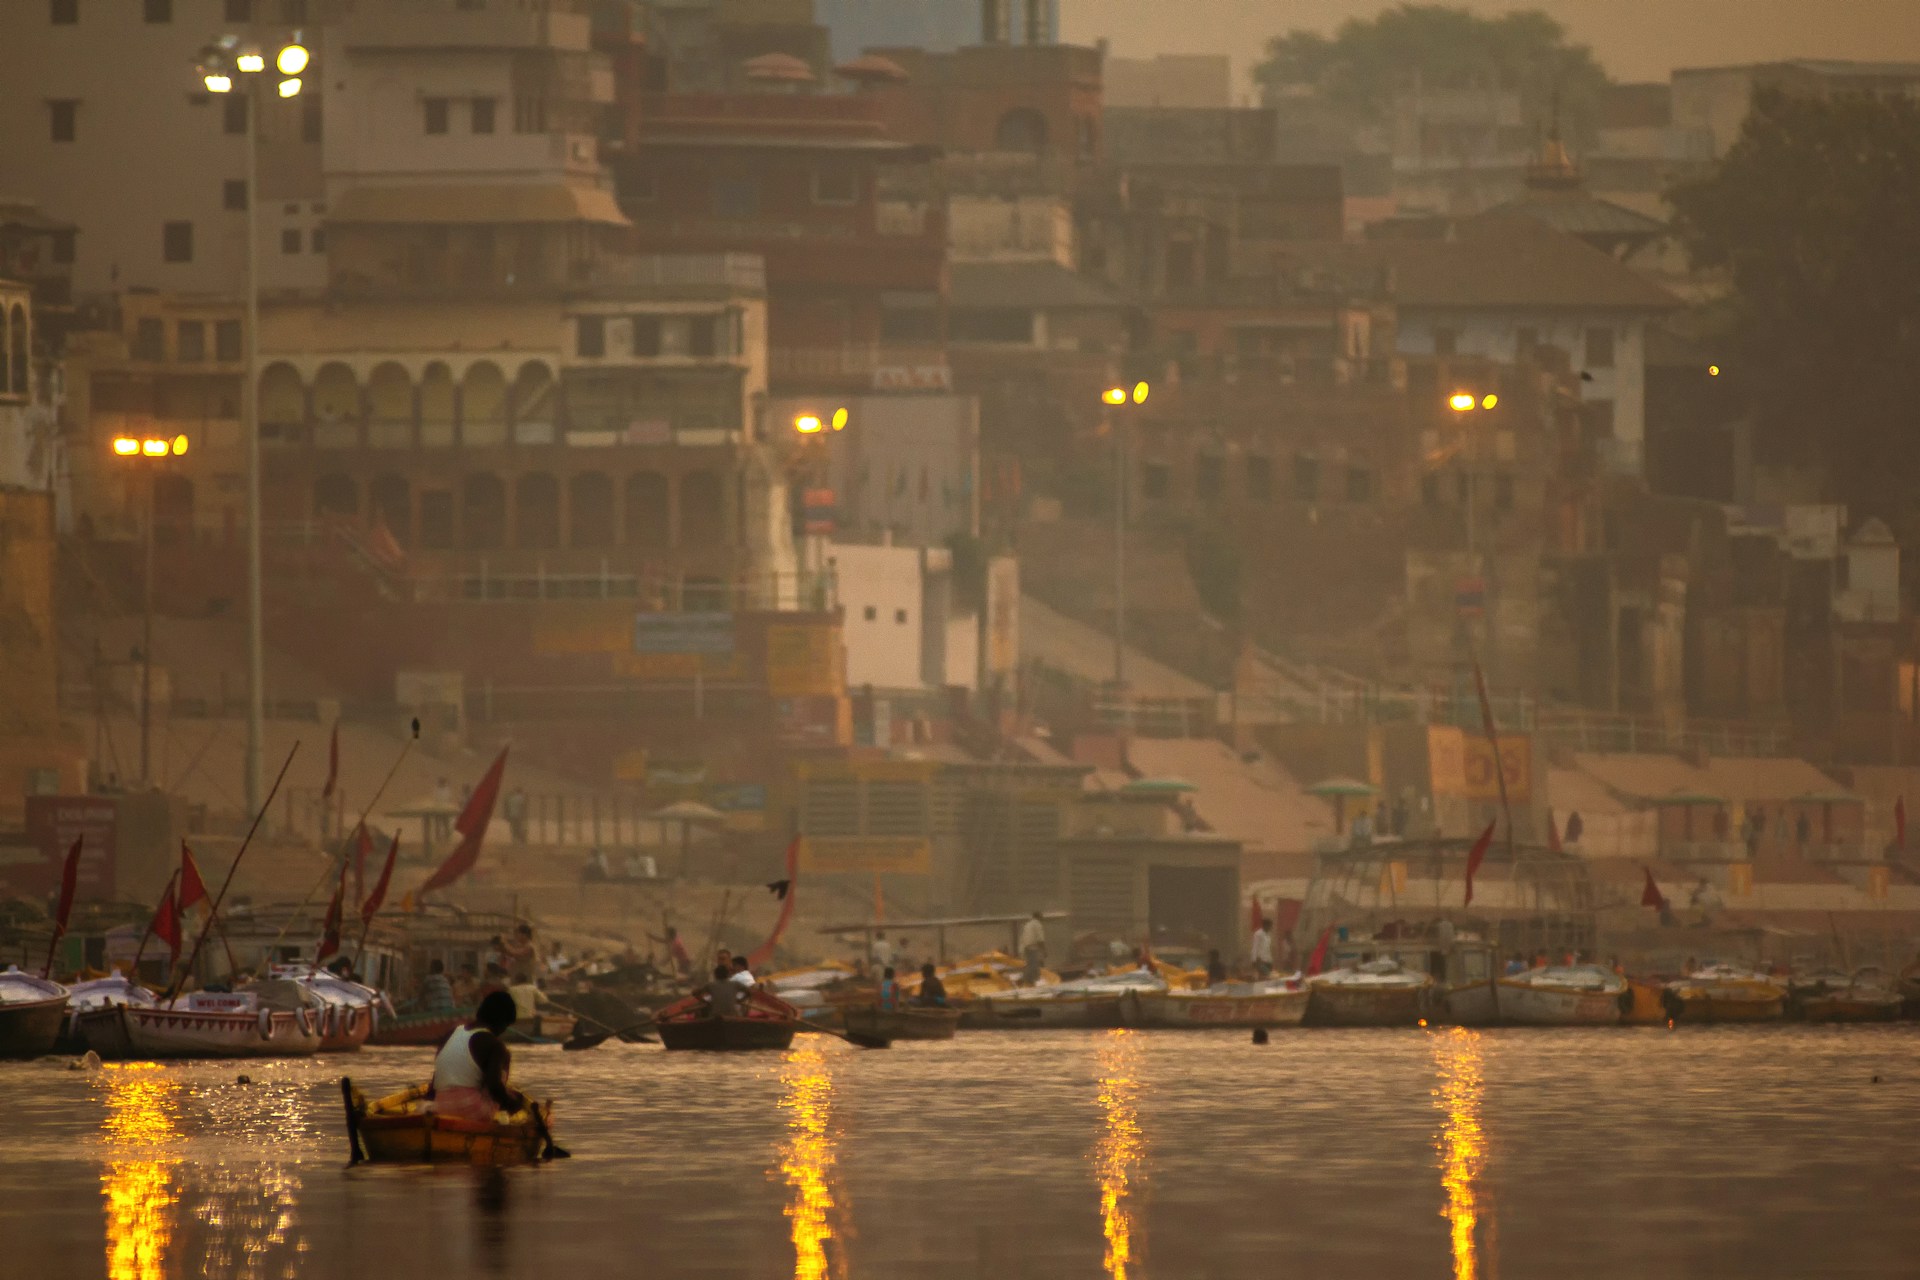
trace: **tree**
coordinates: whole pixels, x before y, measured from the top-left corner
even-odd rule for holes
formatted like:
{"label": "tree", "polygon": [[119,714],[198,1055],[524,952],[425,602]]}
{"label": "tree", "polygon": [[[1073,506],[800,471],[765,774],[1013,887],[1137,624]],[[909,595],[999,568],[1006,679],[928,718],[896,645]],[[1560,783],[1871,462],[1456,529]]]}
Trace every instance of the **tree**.
{"label": "tree", "polygon": [[1875,514],[1910,530],[1920,472],[1920,433],[1913,430],[1920,403],[1920,159],[1920,104],[1861,96],[1821,100],[1757,93],[1740,138],[1711,175],[1673,190],[1669,196],[1695,265],[1725,269],[1733,281],[1732,357],[1724,364],[1752,402],[1759,450],[1767,460],[1821,467],[1834,499],[1847,503],[1854,520]]}
{"label": "tree", "polygon": [[1545,13],[1529,10],[1486,19],[1459,8],[1411,3],[1383,11],[1376,18],[1348,20],[1332,38],[1299,29],[1269,42],[1267,59],[1253,74],[1268,104],[1305,95],[1316,98],[1357,124],[1386,120],[1395,99],[1420,90],[1496,89],[1518,92],[1527,117],[1543,119],[1558,102],[1570,137],[1589,138],[1607,75],[1588,47],[1568,43],[1565,27]]}

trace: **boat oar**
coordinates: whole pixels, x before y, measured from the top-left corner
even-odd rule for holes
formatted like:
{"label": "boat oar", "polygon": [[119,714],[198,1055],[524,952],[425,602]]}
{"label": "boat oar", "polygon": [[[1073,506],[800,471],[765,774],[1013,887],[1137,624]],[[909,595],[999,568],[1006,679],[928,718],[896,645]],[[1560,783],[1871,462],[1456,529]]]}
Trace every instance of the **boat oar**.
{"label": "boat oar", "polygon": [[340,1084],[345,1110],[346,1124],[350,1147],[350,1166],[357,1165],[367,1159],[362,1150],[359,1129],[360,1114],[350,1077],[342,1076]]}
{"label": "boat oar", "polygon": [[528,1104],[535,1131],[544,1144],[541,1156],[543,1160],[571,1158],[571,1152],[559,1147],[554,1141],[546,1120],[545,1107],[529,1099]]}
{"label": "boat oar", "polygon": [[805,1019],[795,1019],[798,1026],[817,1033],[835,1037],[862,1049],[889,1049],[892,1041],[888,1038],[861,1032],[842,1032]]}
{"label": "boat oar", "polygon": [[[572,1036],[560,1046],[565,1051],[577,1051],[595,1048],[609,1039],[622,1038],[655,1026],[655,1020],[650,1017],[646,1020],[617,1030],[605,1029],[599,1032],[583,1032],[576,1028]],[[658,1043],[652,1036],[638,1037],[639,1043]],[[585,1019],[599,1026],[605,1026],[592,1019]]]}

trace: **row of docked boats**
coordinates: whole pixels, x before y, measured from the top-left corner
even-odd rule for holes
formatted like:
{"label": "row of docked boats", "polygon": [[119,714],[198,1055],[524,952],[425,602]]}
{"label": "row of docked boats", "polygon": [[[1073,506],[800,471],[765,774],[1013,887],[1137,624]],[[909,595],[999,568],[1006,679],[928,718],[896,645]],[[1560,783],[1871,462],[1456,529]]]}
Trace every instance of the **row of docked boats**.
{"label": "row of docked boats", "polygon": [[[392,1008],[381,992],[324,971],[302,966],[274,966],[266,978],[231,992],[197,991],[166,1000],[117,973],[68,986],[12,968],[0,974],[0,1058],[29,1058],[58,1051],[91,1051],[106,1059],[285,1057],[354,1050],[371,1040],[379,1042],[383,1019],[392,1024]],[[434,1020],[440,1037],[459,1019],[445,1015]]]}

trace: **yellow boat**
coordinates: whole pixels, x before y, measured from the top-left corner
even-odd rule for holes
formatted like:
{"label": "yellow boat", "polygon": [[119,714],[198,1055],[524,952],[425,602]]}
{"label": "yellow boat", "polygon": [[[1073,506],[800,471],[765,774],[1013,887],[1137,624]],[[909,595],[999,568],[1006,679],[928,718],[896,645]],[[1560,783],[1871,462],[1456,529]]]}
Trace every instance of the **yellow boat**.
{"label": "yellow boat", "polygon": [[1631,978],[1629,985],[1631,1004],[1622,1014],[1621,1021],[1622,1025],[1663,1025],[1671,1019],[1665,1003],[1665,988],[1662,984]]}
{"label": "yellow boat", "polygon": [[1788,993],[1785,985],[1768,976],[1726,965],[1710,965],[1705,969],[1669,983],[1665,989],[1664,1004],[1674,1021],[1709,1023],[1778,1021],[1783,1017]]}
{"label": "yellow boat", "polygon": [[485,1167],[537,1162],[553,1152],[550,1136],[551,1103],[533,1103],[530,1109],[509,1113],[497,1113],[491,1124],[435,1114],[428,1106],[428,1086],[420,1084],[370,1103],[348,1077],[341,1080],[352,1162],[405,1163],[464,1162]]}

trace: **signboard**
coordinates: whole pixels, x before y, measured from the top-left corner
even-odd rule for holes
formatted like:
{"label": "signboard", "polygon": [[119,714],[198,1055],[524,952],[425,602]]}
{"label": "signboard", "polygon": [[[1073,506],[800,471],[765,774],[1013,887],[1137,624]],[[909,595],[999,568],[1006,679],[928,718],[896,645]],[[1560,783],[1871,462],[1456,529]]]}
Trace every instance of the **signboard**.
{"label": "signboard", "polygon": [[117,809],[111,800],[88,796],[31,796],[26,798],[25,825],[29,843],[39,854],[39,863],[8,866],[4,876],[15,891],[27,896],[42,897],[57,891],[66,853],[76,838],[85,839],[77,879],[77,900],[108,899],[114,897]]}
{"label": "signboard", "polygon": [[[1496,773],[1492,746],[1483,736],[1452,726],[1430,726],[1428,732],[1429,765],[1431,777],[1431,793],[1436,797],[1452,797],[1476,800],[1499,800],[1500,780]],[[1509,799],[1517,807],[1531,802],[1532,746],[1528,734],[1510,734],[1500,738],[1501,763]]]}
{"label": "signboard", "polygon": [[641,613],[635,615],[632,650],[636,654],[732,654],[735,648],[734,615],[726,612],[686,612],[682,613]]}
{"label": "signboard", "polygon": [[763,784],[747,783],[728,783],[724,784],[711,784],[706,790],[706,804],[723,813],[744,813],[764,810],[767,803],[767,789]]}
{"label": "signboard", "polygon": [[1463,617],[1476,618],[1482,616],[1485,610],[1486,584],[1484,578],[1474,577],[1464,577],[1456,581],[1456,612]]}
{"label": "signboard", "polygon": [[535,623],[533,638],[534,652],[544,655],[566,655],[620,653],[629,649],[628,629],[622,617],[614,617],[557,620],[543,619]]}
{"label": "signboard", "polygon": [[951,368],[943,363],[915,365],[876,366],[873,371],[873,390],[880,392],[950,391],[952,386]]}
{"label": "signboard", "polygon": [[987,671],[1008,676],[1018,672],[1020,664],[1018,614],[1020,592],[1019,563],[1015,557],[1001,556],[989,560],[987,571]]}
{"label": "signboard", "polygon": [[800,840],[799,859],[801,871],[819,874],[846,873],[927,875],[931,869],[931,844],[926,839],[899,837],[808,837]]}
{"label": "signboard", "polygon": [[829,488],[807,488],[802,493],[803,531],[810,534],[829,534],[835,531],[837,514],[837,497],[835,491]]}
{"label": "signboard", "polygon": [[837,628],[821,624],[796,625],[771,625],[766,632],[766,677],[768,693],[777,698],[832,696],[842,691],[838,659]]}

